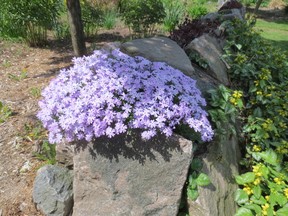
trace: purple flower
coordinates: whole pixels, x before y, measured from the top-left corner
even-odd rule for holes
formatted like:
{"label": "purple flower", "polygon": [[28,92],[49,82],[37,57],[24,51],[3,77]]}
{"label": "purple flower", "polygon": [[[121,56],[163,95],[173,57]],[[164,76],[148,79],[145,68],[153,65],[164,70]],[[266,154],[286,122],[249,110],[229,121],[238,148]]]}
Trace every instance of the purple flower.
{"label": "purple flower", "polygon": [[49,139],[51,143],[58,143],[64,140],[69,142],[83,139],[90,141],[96,137],[105,136],[112,137],[118,134],[124,133],[129,129],[138,128],[142,130],[142,138],[147,140],[153,137],[159,132],[171,137],[174,128],[178,124],[187,124],[196,131],[200,133],[203,141],[210,141],[213,136],[213,131],[207,117],[207,113],[201,108],[207,104],[196,86],[196,81],[186,76],[181,72],[162,62],[152,62],[140,56],[131,57],[117,50],[110,52],[103,50],[97,50],[90,56],[74,59],[74,66],[69,69],[61,70],[59,75],[42,92],[43,100],[39,101],[40,110],[37,115],[49,132]]}

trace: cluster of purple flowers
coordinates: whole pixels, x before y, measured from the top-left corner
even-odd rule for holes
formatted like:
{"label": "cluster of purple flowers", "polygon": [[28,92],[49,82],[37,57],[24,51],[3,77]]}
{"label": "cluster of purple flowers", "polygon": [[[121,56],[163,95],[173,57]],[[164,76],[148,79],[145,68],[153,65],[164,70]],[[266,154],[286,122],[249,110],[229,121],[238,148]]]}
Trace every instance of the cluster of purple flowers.
{"label": "cluster of purple flowers", "polygon": [[173,130],[177,124],[187,124],[197,132],[200,132],[203,141],[208,141],[212,139],[213,131],[207,117],[207,113],[201,108],[207,104],[196,86],[196,81],[186,76],[181,72],[161,62],[152,62],[142,57],[131,57],[117,50],[109,52],[104,50],[97,50],[90,56],[74,59],[74,66],[69,69],[61,70],[59,75],[46,87],[42,93],[43,98],[39,103],[41,109],[37,115],[49,132],[49,142],[54,143],[65,141],[85,140],[90,141],[94,138],[102,136],[112,137],[134,128],[142,129],[142,138],[148,140],[160,132],[168,136],[172,135]]}

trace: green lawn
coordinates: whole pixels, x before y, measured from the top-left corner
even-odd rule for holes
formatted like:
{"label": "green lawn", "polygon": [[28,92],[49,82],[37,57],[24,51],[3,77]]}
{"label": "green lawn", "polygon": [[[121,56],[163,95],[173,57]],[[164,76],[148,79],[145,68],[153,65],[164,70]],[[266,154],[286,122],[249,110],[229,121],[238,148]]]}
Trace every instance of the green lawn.
{"label": "green lawn", "polygon": [[284,50],[288,51],[288,22],[282,21],[277,21],[273,22],[267,21],[260,19],[258,19],[256,23],[256,29],[261,30],[261,36],[266,39],[270,41],[276,46]]}

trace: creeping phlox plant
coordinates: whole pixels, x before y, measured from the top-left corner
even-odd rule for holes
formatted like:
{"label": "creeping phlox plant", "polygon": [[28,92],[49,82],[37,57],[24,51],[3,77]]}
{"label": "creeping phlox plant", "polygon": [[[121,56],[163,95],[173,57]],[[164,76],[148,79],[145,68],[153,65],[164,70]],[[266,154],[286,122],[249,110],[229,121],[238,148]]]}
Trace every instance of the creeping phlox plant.
{"label": "creeping phlox plant", "polygon": [[63,140],[68,141],[83,140],[90,141],[95,138],[102,136],[112,137],[125,132],[130,129],[142,129],[142,139],[147,140],[155,136],[158,131],[169,137],[177,124],[186,124],[201,134],[202,141],[208,141],[212,139],[213,131],[207,118],[207,114],[201,107],[206,105],[205,100],[201,97],[200,92],[196,87],[196,81],[186,76],[178,70],[173,68],[162,62],[152,62],[142,57],[131,57],[117,50],[110,51],[98,50],[93,55],[74,59],[74,66],[69,69],[62,70],[59,74],[42,93],[43,99],[39,103],[41,109],[37,115],[49,132],[49,142],[58,143]]}

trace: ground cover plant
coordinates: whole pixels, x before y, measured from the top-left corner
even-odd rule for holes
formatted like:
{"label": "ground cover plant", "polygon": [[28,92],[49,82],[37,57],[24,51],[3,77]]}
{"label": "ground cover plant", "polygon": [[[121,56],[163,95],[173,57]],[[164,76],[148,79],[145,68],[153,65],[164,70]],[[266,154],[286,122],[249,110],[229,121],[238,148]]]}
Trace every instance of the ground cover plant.
{"label": "ground cover plant", "polygon": [[95,138],[102,136],[112,137],[125,132],[129,129],[137,128],[142,129],[142,138],[148,140],[160,132],[170,137],[177,124],[186,124],[200,134],[203,141],[212,140],[213,134],[206,112],[201,108],[207,104],[196,86],[196,81],[186,76],[178,70],[160,62],[152,62],[142,57],[131,57],[115,49],[110,55],[107,51],[101,50],[90,56],[76,59],[74,61],[75,66],[67,70],[62,70],[59,76],[51,82],[49,86],[44,90],[42,95],[44,99],[39,103],[41,109],[37,116],[49,132],[49,142],[58,143],[64,140],[71,142],[77,140],[83,140],[90,141]]}
{"label": "ground cover plant", "polygon": [[[258,33],[253,30],[252,25],[255,21],[246,23],[242,22],[235,22],[228,35],[228,45],[226,49],[226,59],[231,66],[230,75],[234,88],[242,90],[243,94],[244,109],[242,111],[242,141],[245,152],[245,156],[242,162],[243,168],[242,174],[234,178],[240,187],[236,193],[235,200],[240,207],[236,214],[237,216],[246,215],[276,215],[283,216],[288,214],[288,177],[287,173],[288,169],[287,159],[288,111],[288,96],[287,91],[288,81],[287,77],[288,71],[287,56],[282,52],[274,48],[265,42]],[[231,96],[230,103],[235,104],[235,99]]]}

